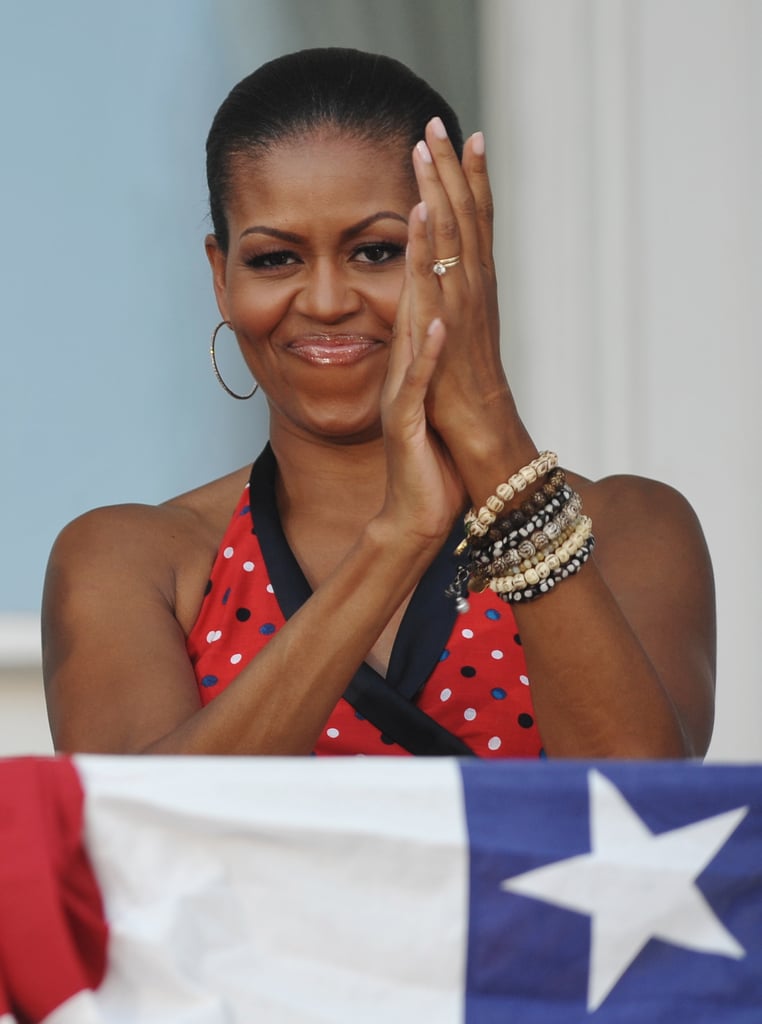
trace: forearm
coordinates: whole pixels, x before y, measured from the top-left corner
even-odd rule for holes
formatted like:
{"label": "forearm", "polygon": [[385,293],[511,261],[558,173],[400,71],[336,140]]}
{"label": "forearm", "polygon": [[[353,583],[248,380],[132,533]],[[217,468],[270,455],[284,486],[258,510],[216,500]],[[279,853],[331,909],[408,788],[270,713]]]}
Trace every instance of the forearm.
{"label": "forearm", "polygon": [[168,734],[144,747],[150,753],[299,755],[310,753],[331,711],[387,623],[415,585],[436,552],[439,544],[401,537],[389,521],[374,519],[342,562],[311,597],[223,693]]}
{"label": "forearm", "polygon": [[[542,579],[553,576],[543,589],[526,577],[526,587],[511,598],[528,666],[538,724],[548,754],[577,757],[620,756],[679,757],[696,756],[706,752],[712,725],[714,675],[714,599],[710,564],[700,527],[685,499],[663,485],[630,477],[611,478],[596,485],[571,476],[571,489],[578,489],[596,541],[595,556],[585,561],[585,531],[591,528],[586,515],[579,516],[574,532],[562,546],[580,550],[579,570],[571,575],[554,571],[549,558]],[[506,461],[495,460],[492,482],[476,500],[485,503],[487,494],[494,494],[500,466]],[[529,557],[540,563],[550,550],[530,547]],[[489,576],[517,573],[516,568],[494,573],[488,565],[484,571]],[[500,516],[536,489],[532,484]],[[534,600],[522,600],[534,585]],[[495,578],[489,580],[494,589],[502,584]],[[486,551],[494,551],[488,539]]]}
{"label": "forearm", "polygon": [[539,600],[514,607],[531,681],[533,702],[544,746],[550,756],[593,758],[598,757],[645,757],[666,758],[690,756],[695,753],[663,681],[591,558],[582,571]]}

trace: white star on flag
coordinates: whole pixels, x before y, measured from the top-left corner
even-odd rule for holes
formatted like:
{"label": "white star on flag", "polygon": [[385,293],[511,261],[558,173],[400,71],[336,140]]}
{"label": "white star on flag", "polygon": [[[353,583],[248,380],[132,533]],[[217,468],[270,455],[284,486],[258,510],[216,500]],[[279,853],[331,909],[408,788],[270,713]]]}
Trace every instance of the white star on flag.
{"label": "white star on flag", "polygon": [[654,938],[687,949],[741,959],[746,951],[722,924],[694,882],[716,855],[749,811],[745,806],[658,835],[653,834],[610,780],[594,769],[589,772],[591,852],[547,865],[503,881],[500,888],[591,916],[591,943],[587,1011],[596,1010],[650,939]]}

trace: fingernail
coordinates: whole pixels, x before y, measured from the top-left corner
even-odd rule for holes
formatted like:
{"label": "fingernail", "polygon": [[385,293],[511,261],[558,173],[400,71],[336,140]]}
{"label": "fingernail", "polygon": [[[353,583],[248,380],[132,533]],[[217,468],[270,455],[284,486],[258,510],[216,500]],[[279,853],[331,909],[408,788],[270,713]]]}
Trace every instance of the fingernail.
{"label": "fingernail", "polygon": [[425,223],[427,220],[428,213],[427,206],[425,201],[421,201],[417,207],[418,215],[421,221]]}
{"label": "fingernail", "polygon": [[485,141],[483,132],[478,131],[472,135],[472,150],[475,155],[479,156],[483,156],[485,152]]}
{"label": "fingernail", "polygon": [[442,322],[440,318],[437,317],[431,321],[427,329],[427,334],[429,335],[433,334],[436,329],[441,326]]}
{"label": "fingernail", "polygon": [[425,141],[421,140],[415,145],[422,160],[426,163],[431,164],[432,162],[432,158],[431,153]]}
{"label": "fingernail", "polygon": [[447,131],[440,117],[436,116],[430,122],[434,135],[438,138],[443,140],[447,138]]}

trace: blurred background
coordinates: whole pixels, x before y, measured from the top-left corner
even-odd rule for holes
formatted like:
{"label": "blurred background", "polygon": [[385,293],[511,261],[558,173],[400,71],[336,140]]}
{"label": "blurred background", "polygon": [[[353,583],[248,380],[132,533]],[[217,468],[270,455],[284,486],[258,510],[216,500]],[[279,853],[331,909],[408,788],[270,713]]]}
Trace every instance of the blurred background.
{"label": "blurred background", "polygon": [[[234,403],[217,387],[208,364],[208,338],[218,319],[202,247],[208,226],[203,145],[213,113],[233,84],[267,58],[309,45],[346,45],[388,53],[410,65],[449,97],[467,132],[484,128],[495,191],[505,359],[520,407],[539,446],[558,449],[564,463],[592,477],[628,471],[667,480],[688,496],[702,521],[715,564],[720,638],[717,722],[710,757],[717,761],[762,759],[762,699],[755,638],[762,602],[760,575],[745,564],[762,495],[760,384],[762,380],[762,203],[762,0],[258,0],[133,0],[129,5],[90,0],[0,0],[0,197],[6,242],[0,255],[0,481],[0,755],[51,752],[40,679],[39,606],[47,554],[60,527],[88,507],[125,501],[157,502],[252,460],[265,439],[264,403]],[[224,373],[245,386],[231,350]],[[650,573],[648,537],[643,538],[643,573]]]}

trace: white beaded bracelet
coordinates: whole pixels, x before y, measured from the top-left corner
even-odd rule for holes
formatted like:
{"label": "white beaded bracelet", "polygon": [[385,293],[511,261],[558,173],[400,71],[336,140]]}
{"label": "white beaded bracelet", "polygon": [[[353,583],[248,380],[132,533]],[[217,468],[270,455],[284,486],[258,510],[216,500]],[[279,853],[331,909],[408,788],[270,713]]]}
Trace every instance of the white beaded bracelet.
{"label": "white beaded bracelet", "polygon": [[558,465],[558,455],[550,451],[541,451],[536,458],[509,477],[508,481],[498,485],[494,495],[490,496],[476,514],[472,509],[466,516],[466,524],[469,534],[475,536],[484,536],[498,515],[509,501],[539,479],[545,476]]}

